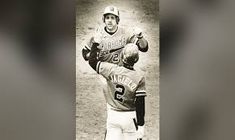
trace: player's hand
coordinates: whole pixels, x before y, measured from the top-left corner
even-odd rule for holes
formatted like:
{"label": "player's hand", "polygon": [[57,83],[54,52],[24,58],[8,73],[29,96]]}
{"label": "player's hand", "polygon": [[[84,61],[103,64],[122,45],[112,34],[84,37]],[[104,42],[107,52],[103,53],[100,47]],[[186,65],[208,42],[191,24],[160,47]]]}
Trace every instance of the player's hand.
{"label": "player's hand", "polygon": [[101,42],[101,35],[100,34],[96,34],[94,37],[94,43],[96,43],[100,44]]}
{"label": "player's hand", "polygon": [[96,43],[100,44],[102,39],[102,34],[100,30],[98,29],[97,29],[94,36],[94,43]]}
{"label": "player's hand", "polygon": [[89,58],[90,54],[90,50],[86,48],[83,48],[82,51],[82,55],[86,62]]}
{"label": "player's hand", "polygon": [[144,126],[138,126],[138,129],[136,133],[137,137],[137,139],[142,139],[144,136]]}
{"label": "player's hand", "polygon": [[141,28],[136,27],[134,30],[134,32],[135,36],[139,39],[143,38],[143,33],[141,32],[143,32]]}

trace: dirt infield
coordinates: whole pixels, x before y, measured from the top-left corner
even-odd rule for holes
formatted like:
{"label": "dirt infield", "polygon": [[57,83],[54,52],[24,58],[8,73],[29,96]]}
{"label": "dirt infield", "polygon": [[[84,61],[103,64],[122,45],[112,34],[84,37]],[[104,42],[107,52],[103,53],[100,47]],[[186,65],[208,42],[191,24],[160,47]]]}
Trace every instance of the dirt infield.
{"label": "dirt infield", "polygon": [[77,90],[76,95],[76,140],[101,140],[104,138],[106,121],[106,106],[101,86],[98,79],[98,74],[90,68],[88,64],[84,60],[81,55],[82,43],[85,40],[93,33],[96,27],[102,25],[102,13],[104,8],[108,5],[114,5],[118,7],[120,11],[120,26],[127,27],[127,28],[136,26],[142,28],[145,36],[149,43],[149,52],[140,54],[140,59],[136,65],[136,69],[139,69],[145,72],[146,76],[146,86],[147,90],[146,107],[146,135],[143,140],[159,140],[159,31],[158,8],[158,0],[131,0],[127,1],[123,0],[121,1],[89,0],[77,0],[76,5],[76,80],[77,80],[76,85]]}

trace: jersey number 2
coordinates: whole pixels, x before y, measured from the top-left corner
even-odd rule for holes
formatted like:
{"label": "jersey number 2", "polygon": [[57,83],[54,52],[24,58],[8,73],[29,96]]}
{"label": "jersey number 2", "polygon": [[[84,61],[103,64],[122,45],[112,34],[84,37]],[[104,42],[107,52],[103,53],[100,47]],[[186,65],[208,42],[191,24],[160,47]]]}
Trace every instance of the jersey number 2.
{"label": "jersey number 2", "polygon": [[121,85],[116,85],[116,89],[114,97],[116,101],[117,100],[121,102],[123,102],[123,97],[122,97],[125,91],[125,87]]}
{"label": "jersey number 2", "polygon": [[119,54],[113,54],[113,59],[112,57],[113,61],[114,62],[118,62],[119,60]]}

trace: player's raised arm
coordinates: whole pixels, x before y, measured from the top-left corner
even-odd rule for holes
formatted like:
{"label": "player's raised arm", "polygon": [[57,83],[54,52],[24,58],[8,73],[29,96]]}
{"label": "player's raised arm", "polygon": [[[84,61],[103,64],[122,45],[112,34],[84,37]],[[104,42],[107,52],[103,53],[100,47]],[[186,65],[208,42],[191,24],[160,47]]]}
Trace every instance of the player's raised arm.
{"label": "player's raised arm", "polygon": [[99,44],[97,43],[93,43],[93,44],[91,48],[89,59],[89,64],[95,71],[97,66],[97,65],[99,61],[98,58],[97,54],[99,50],[97,47]]}
{"label": "player's raised arm", "polygon": [[82,48],[83,46],[82,51],[82,55],[85,61],[88,61],[89,59],[91,47],[93,43],[94,37],[91,37],[90,39],[83,42],[82,45],[83,45]]}
{"label": "player's raised arm", "polygon": [[92,44],[96,44],[96,46],[98,42],[98,46],[100,44],[102,36],[102,31],[100,31],[101,29],[97,27],[97,28],[94,34],[90,39],[85,42],[84,42],[83,46],[84,45],[82,49],[82,55],[85,61],[88,61],[89,59],[90,54],[92,46],[94,45]]}
{"label": "player's raised arm", "polygon": [[136,44],[141,52],[147,52],[148,50],[148,41],[144,38],[142,29],[138,28],[134,28],[136,29],[133,29],[133,34],[135,34],[131,36],[129,40],[129,42]]}

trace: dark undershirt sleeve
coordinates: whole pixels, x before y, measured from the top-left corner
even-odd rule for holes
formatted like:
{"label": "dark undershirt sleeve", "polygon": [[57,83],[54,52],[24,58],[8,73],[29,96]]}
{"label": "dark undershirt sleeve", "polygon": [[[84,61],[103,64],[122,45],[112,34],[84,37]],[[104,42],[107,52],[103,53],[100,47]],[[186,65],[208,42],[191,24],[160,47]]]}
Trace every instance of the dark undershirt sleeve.
{"label": "dark undershirt sleeve", "polygon": [[137,123],[139,126],[143,126],[145,123],[144,119],[145,113],[145,97],[143,96],[138,96],[140,97],[136,97],[136,101],[135,106],[136,104],[136,109]]}

